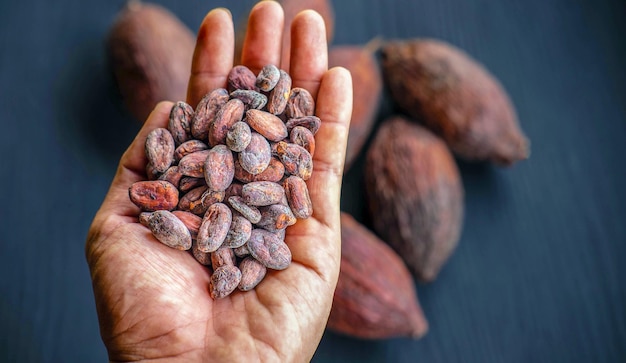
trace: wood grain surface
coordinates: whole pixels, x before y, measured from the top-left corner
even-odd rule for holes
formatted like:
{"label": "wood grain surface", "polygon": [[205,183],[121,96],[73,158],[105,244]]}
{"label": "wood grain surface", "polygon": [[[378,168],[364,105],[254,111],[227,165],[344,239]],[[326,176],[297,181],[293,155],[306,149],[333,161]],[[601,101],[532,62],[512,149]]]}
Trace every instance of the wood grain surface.
{"label": "wood grain surface", "polygon": [[[434,284],[416,286],[431,329],[423,340],[364,341],[329,333],[324,336],[313,362],[626,362],[626,168],[626,46],[625,3],[619,0],[437,0],[335,0],[336,23],[335,44],[360,44],[378,36],[389,38],[436,37],[458,45],[485,65],[500,79],[516,106],[522,126],[532,142],[531,158],[509,169],[459,162],[466,191],[466,216],[460,246]],[[123,1],[1,1],[0,6],[0,103],[1,117],[0,274],[0,362],[98,362],[108,360],[100,337],[84,250],[86,232],[107,190],[120,156],[139,128],[123,106],[104,57],[104,37]],[[252,1],[160,1],[195,30],[208,10],[219,5],[230,8],[236,21],[243,21]],[[360,157],[344,181],[342,208],[365,221]],[[387,96],[381,107],[380,117],[397,112]]]}

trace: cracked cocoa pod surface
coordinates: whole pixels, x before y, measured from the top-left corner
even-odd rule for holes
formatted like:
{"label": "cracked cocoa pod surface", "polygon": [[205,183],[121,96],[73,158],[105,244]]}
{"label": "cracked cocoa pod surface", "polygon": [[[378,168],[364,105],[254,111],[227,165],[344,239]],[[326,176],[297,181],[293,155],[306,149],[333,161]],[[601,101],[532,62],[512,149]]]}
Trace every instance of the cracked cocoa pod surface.
{"label": "cracked cocoa pod surface", "polygon": [[423,127],[400,116],[396,116],[384,121],[368,150],[364,174],[370,213],[374,230],[400,255],[417,278],[425,282],[434,280],[443,265],[457,246],[462,226],[464,203],[464,193],[457,165],[445,143],[439,138]]}
{"label": "cracked cocoa pod surface", "polygon": [[483,66],[460,49],[441,41],[429,39],[412,39],[412,40],[389,42],[382,49],[382,62],[384,78],[388,86],[393,99],[408,115],[425,124],[434,132],[442,137],[457,155],[467,160],[487,160],[504,166],[529,157],[529,143],[519,126],[514,108],[505,90],[495,77]]}

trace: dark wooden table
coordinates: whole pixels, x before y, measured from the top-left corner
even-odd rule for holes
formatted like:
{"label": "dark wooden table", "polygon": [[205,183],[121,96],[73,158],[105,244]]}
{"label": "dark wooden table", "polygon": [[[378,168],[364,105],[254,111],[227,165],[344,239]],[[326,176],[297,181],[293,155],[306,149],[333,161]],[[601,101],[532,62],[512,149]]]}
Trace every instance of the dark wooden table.
{"label": "dark wooden table", "polygon": [[[626,24],[626,7],[621,0],[451,0],[431,1],[336,0],[336,44],[363,43],[378,35],[385,38],[438,37],[460,46],[486,65],[501,81],[515,102],[522,126],[532,141],[532,158],[506,170],[487,165],[460,163],[466,194],[466,218],[460,246],[435,283],[418,287],[419,297],[431,326],[429,334],[421,340],[361,341],[327,332],[313,361],[318,362],[626,362],[626,108]],[[104,59],[104,35],[124,1],[24,1],[0,2],[0,108],[2,117],[0,207],[0,362],[94,362],[107,360],[100,338],[88,271],[83,252],[86,231],[108,187],[119,158],[139,127],[122,106]],[[218,6],[228,6],[239,21],[253,1],[162,1],[194,30],[208,9]],[[360,160],[346,178],[341,207],[363,217]],[[394,112],[389,100],[384,101],[380,116]]]}

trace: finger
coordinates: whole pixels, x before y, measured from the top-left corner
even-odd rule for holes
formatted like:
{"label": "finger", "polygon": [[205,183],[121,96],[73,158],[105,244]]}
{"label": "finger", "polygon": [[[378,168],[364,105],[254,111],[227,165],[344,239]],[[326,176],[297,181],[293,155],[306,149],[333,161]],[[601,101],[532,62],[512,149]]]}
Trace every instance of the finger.
{"label": "finger", "polygon": [[191,67],[191,73],[187,95],[187,100],[190,105],[195,108],[200,99],[208,92],[216,88],[225,87],[228,74],[233,65],[234,43],[234,28],[231,13],[227,10],[220,7],[209,12],[204,19],[200,27],[198,34]]}
{"label": "finger", "polygon": [[247,30],[243,46],[241,63],[253,71],[254,74],[258,74],[262,67],[268,64],[273,64],[278,66],[280,61],[281,41],[283,30],[284,14],[281,6],[276,1],[262,1],[253,7],[250,13]]}
{"label": "finger", "polygon": [[289,72],[292,79],[293,87],[301,87],[307,89],[315,99],[317,94],[322,76],[326,71],[328,67],[328,54],[325,25],[323,18],[317,12],[310,10],[306,10],[299,13],[293,20],[291,30],[291,54],[289,68]]}

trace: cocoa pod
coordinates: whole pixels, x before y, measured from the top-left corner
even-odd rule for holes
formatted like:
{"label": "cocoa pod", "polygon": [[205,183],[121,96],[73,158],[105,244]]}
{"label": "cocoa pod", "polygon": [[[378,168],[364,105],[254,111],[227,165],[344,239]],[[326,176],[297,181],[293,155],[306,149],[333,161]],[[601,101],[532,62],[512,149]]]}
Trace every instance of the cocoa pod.
{"label": "cocoa pod", "polygon": [[195,110],[194,116],[192,120],[191,131],[193,137],[199,140],[207,140],[209,129],[218,112],[229,99],[229,94],[227,90],[222,88],[218,88],[205,95],[199,102]]}
{"label": "cocoa pod", "polygon": [[253,229],[250,238],[247,243],[247,246],[250,253],[255,259],[268,268],[276,270],[282,270],[288,267],[291,262],[291,252],[286,244],[277,236],[263,229]]}
{"label": "cocoa pod", "polygon": [[215,116],[209,127],[208,139],[210,147],[225,143],[226,136],[229,130],[236,122],[241,121],[245,111],[245,107],[242,101],[238,99],[232,99],[225,103]]}
{"label": "cocoa pod", "polygon": [[187,250],[192,247],[192,239],[190,233],[186,225],[171,212],[166,210],[158,210],[151,213],[147,218],[147,226],[151,231],[155,238],[164,244],[170,247],[181,250]]}
{"label": "cocoa pod", "polygon": [[[288,73],[287,74],[284,70],[280,70],[280,75],[279,79],[277,83],[270,93],[268,99],[267,107],[267,111],[272,114],[277,115],[283,113],[286,107],[288,99],[289,99],[291,90],[292,80]],[[276,139],[271,141],[277,141]]]}
{"label": "cocoa pod", "polygon": [[209,206],[204,216],[203,221],[199,229],[197,237],[198,249],[203,252],[212,252],[218,249],[225,239],[231,224],[232,218],[232,212],[224,203],[216,203]]}
{"label": "cocoa pod", "polygon": [[228,149],[226,145],[217,145],[208,152],[204,167],[204,175],[208,188],[213,191],[225,191],[228,186],[232,183],[234,177],[235,171],[234,161],[232,152]]}
{"label": "cocoa pod", "polygon": [[348,170],[363,148],[373,129],[382,98],[383,83],[379,65],[372,50],[370,45],[363,46],[344,45],[331,47],[328,57],[329,67],[342,66],[351,71],[353,90],[353,105],[347,145],[344,172]]}
{"label": "cocoa pod", "polygon": [[216,268],[210,278],[209,288],[210,296],[214,299],[218,299],[226,297],[236,289],[241,279],[241,271],[235,266],[227,265]]}
{"label": "cocoa pod", "polygon": [[276,142],[288,137],[288,131],[286,126],[280,118],[273,114],[262,110],[251,109],[246,112],[246,120],[250,127],[270,141]]}
{"label": "cocoa pod", "polygon": [[384,75],[393,99],[411,117],[421,121],[434,132],[444,139],[453,152],[462,158],[470,160],[489,161],[502,165],[508,165],[528,157],[529,153],[529,144],[519,126],[515,110],[506,92],[495,76],[464,51],[447,43],[432,39],[414,39],[404,41],[388,42],[382,49],[382,63]]}
{"label": "cocoa pod", "polygon": [[445,143],[425,128],[400,116],[385,120],[381,126],[367,152],[365,170],[365,184],[374,230],[401,255],[414,274],[421,280],[427,282],[433,280],[458,243],[462,226],[463,212],[463,188],[456,163]]}
{"label": "cocoa pod", "polygon": [[267,269],[265,266],[252,257],[246,257],[240,262],[239,267],[242,275],[241,280],[238,287],[241,291],[248,291],[252,289],[258,285],[266,275]]}
{"label": "cocoa pod", "polygon": [[170,132],[164,128],[156,128],[148,133],[145,144],[145,153],[149,163],[152,165],[157,172],[162,173],[166,171],[174,161],[175,142]]}
{"label": "cocoa pod", "polygon": [[175,103],[170,112],[168,125],[168,129],[172,135],[177,146],[183,143],[191,138],[191,125],[194,112],[193,108],[185,102],[180,101]]}
{"label": "cocoa pod", "polygon": [[159,101],[166,100],[182,100],[186,98],[187,85],[190,75],[190,66],[196,40],[194,34],[173,14],[159,5],[136,1],[132,1],[119,13],[109,31],[106,45],[108,58],[120,92],[126,106],[137,120],[143,123]]}
{"label": "cocoa pod", "polygon": [[141,181],[133,183],[129,189],[129,196],[131,201],[143,211],[172,210],[176,207],[179,201],[179,193],[175,186],[166,181],[156,180],[154,181]]}
{"label": "cocoa pod", "polygon": [[238,158],[239,164],[243,170],[253,175],[261,173],[268,167],[271,161],[272,155],[270,146],[268,142],[264,137],[254,131],[251,135],[250,141],[244,150],[239,153]]}
{"label": "cocoa pod", "polygon": [[347,335],[364,339],[384,339],[396,337],[405,337],[420,338],[428,331],[428,325],[418,301],[412,277],[399,256],[387,245],[348,214],[342,212],[341,219],[342,251],[340,272],[328,324],[330,330]]}

